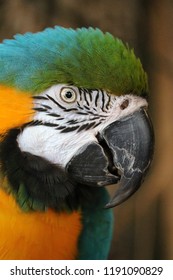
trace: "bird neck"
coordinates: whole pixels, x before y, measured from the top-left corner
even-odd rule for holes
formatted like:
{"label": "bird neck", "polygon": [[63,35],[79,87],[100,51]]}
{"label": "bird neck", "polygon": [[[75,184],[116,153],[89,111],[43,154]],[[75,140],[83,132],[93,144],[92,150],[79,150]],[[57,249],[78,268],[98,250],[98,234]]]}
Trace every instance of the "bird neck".
{"label": "bird neck", "polygon": [[[96,188],[92,189],[92,199],[83,199],[81,204],[82,206],[82,216],[83,230],[81,233],[79,240],[79,259],[88,260],[94,259],[99,260],[107,259],[109,254],[112,238],[113,232],[114,218],[112,209],[105,209],[104,206],[110,200],[109,195],[106,188]],[[104,241],[104,247],[103,244],[103,239]]]}

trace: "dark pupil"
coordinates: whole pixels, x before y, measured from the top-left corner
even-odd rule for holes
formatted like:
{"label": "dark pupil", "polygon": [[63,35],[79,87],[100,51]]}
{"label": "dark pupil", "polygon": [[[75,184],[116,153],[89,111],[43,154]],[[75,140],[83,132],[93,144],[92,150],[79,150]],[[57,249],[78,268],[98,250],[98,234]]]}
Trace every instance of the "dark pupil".
{"label": "dark pupil", "polygon": [[65,96],[67,96],[65,97],[69,99],[72,98],[73,95],[72,94],[69,90],[68,92],[66,92]]}

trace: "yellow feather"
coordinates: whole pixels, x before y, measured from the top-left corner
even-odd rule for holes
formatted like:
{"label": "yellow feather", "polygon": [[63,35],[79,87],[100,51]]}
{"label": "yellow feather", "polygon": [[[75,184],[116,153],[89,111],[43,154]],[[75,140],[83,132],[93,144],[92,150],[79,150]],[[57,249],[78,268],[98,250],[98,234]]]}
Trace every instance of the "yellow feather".
{"label": "yellow feather", "polygon": [[34,113],[33,106],[33,101],[31,96],[25,92],[20,91],[3,85],[0,85],[0,133],[4,133],[5,132],[9,129],[11,128],[18,127],[31,120]]}
{"label": "yellow feather", "polygon": [[0,260],[11,260],[24,259],[22,260],[35,259],[59,259],[57,260],[66,259],[76,259],[78,251],[77,248],[79,235],[82,229],[81,220],[81,215],[79,212],[75,211],[71,213],[57,213],[49,209],[45,212],[30,212],[28,213],[22,212],[16,203],[13,197],[0,189],[0,226],[1,224],[0,233]]}

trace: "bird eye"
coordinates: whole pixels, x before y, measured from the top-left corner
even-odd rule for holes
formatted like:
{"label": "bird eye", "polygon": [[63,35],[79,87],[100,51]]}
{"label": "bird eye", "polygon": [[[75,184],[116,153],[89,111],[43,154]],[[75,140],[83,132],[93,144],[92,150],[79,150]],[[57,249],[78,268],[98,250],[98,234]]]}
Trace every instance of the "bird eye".
{"label": "bird eye", "polygon": [[77,94],[75,90],[73,88],[67,87],[65,87],[61,89],[60,96],[62,100],[68,103],[73,103],[75,102],[77,98]]}

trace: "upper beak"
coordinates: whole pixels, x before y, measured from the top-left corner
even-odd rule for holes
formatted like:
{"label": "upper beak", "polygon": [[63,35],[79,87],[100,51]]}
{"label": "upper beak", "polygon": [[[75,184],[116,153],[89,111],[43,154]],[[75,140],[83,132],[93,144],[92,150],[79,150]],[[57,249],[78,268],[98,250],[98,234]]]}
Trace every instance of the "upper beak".
{"label": "upper beak", "polygon": [[107,208],[113,207],[128,199],[140,186],[149,168],[153,156],[154,146],[154,134],[152,125],[149,117],[144,109],[140,109],[132,114],[112,123],[102,130],[97,137],[99,142],[91,142],[79,149],[79,152],[72,158],[67,167],[67,170],[76,181],[87,185],[104,186],[116,183],[120,180],[120,185],[113,198],[104,206]]}
{"label": "upper beak", "polygon": [[133,114],[126,117],[117,122],[113,123],[102,131],[102,136],[111,150],[113,154],[113,160],[116,167],[121,171],[121,175],[120,186],[112,200],[106,205],[106,208],[112,207],[117,205],[121,203],[131,196],[140,186],[143,181],[147,171],[149,167],[153,156],[154,144],[154,135],[152,125],[148,115],[144,109],[141,109]]}

